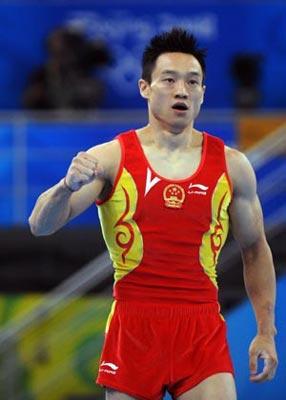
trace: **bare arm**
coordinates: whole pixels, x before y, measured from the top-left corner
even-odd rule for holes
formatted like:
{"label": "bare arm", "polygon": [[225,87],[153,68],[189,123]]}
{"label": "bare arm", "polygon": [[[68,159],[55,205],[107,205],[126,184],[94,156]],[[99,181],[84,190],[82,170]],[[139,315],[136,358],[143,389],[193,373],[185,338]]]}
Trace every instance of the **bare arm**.
{"label": "bare arm", "polygon": [[81,152],[73,159],[65,177],[58,183],[40,195],[29,219],[30,228],[33,234],[38,236],[51,234],[57,231],[69,221],[81,213],[91,205],[100,195],[106,184],[112,184],[117,173],[120,161],[120,147],[118,141],[114,141],[93,148],[85,152]]}
{"label": "bare arm", "polygon": [[[270,379],[274,376],[277,363],[277,359],[274,340],[274,336],[276,333],[274,313],[276,292],[275,274],[271,251],[265,237],[262,212],[256,189],[256,180],[254,172],[249,162],[244,155],[237,151],[229,148],[226,153],[229,172],[234,186],[234,193],[232,202],[230,206],[230,216],[232,232],[240,247],[244,266],[244,278],[246,290],[253,307],[257,323],[257,335],[250,345],[250,362],[251,380],[258,382]],[[262,373],[257,374],[257,357],[262,357],[265,361],[265,366]]]}

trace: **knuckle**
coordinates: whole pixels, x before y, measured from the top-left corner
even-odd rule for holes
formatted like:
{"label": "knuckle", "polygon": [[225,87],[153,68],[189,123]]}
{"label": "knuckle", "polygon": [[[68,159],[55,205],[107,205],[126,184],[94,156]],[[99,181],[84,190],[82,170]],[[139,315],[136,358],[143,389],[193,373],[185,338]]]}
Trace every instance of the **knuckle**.
{"label": "knuckle", "polygon": [[270,362],[272,366],[277,366],[278,362],[277,358],[275,357],[270,357]]}
{"label": "knuckle", "polygon": [[75,174],[76,176],[77,170],[74,166],[71,166],[69,173],[70,171],[70,175],[74,176]]}
{"label": "knuckle", "polygon": [[82,160],[84,152],[81,151],[80,153],[79,151],[73,159],[75,161]]}

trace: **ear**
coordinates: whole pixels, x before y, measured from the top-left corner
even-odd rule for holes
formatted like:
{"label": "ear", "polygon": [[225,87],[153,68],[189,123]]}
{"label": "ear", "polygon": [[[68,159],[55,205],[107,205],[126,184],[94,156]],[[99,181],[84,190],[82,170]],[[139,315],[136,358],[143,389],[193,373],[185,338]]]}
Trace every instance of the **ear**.
{"label": "ear", "polygon": [[201,104],[203,104],[204,100],[204,98],[206,87],[207,86],[203,85],[203,92],[202,97],[200,103]]}
{"label": "ear", "polygon": [[143,98],[148,99],[150,95],[150,86],[148,82],[143,79],[140,79],[138,82],[139,89],[140,93]]}

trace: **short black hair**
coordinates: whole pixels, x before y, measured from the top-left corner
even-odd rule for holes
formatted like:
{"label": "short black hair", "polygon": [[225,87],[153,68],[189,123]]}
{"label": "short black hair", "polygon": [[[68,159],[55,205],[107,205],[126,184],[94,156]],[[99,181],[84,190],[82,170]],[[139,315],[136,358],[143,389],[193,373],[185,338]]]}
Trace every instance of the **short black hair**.
{"label": "short black hair", "polygon": [[153,37],[143,52],[142,61],[142,79],[146,80],[149,83],[151,83],[151,76],[157,59],[161,54],[166,53],[179,52],[193,55],[197,59],[201,66],[204,76],[206,71],[206,65],[205,61],[206,55],[206,49],[199,48],[196,37],[191,33],[186,30],[179,27],[173,27],[170,31],[164,32]]}

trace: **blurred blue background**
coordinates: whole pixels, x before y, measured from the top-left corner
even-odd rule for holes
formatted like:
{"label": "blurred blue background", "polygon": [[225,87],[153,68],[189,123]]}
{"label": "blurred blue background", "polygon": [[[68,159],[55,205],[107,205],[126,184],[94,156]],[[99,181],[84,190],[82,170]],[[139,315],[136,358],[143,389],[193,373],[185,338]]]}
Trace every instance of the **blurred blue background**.
{"label": "blurred blue background", "polygon": [[0,30],[0,109],[18,109],[21,105],[21,95],[25,87],[27,78],[32,69],[43,63],[47,56],[46,40],[51,31],[60,26],[68,26],[81,30],[87,37],[105,40],[113,55],[114,64],[101,72],[108,88],[108,93],[101,104],[102,108],[133,108],[144,107],[144,103],[138,94],[137,82],[140,71],[141,53],[146,43],[156,32],[168,29],[174,25],[185,26],[194,32],[202,45],[208,49],[207,76],[206,82],[208,87],[205,107],[216,108],[228,108],[233,106],[234,83],[231,77],[230,66],[234,56],[239,53],[245,52],[259,54],[263,57],[261,78],[262,108],[284,108],[286,104],[286,78],[285,74],[286,64],[286,14],[284,1],[195,1],[181,0],[175,3],[169,0],[163,2],[149,0],[133,2],[126,0],[82,1],[26,0],[1,1],[0,6],[1,23]]}

